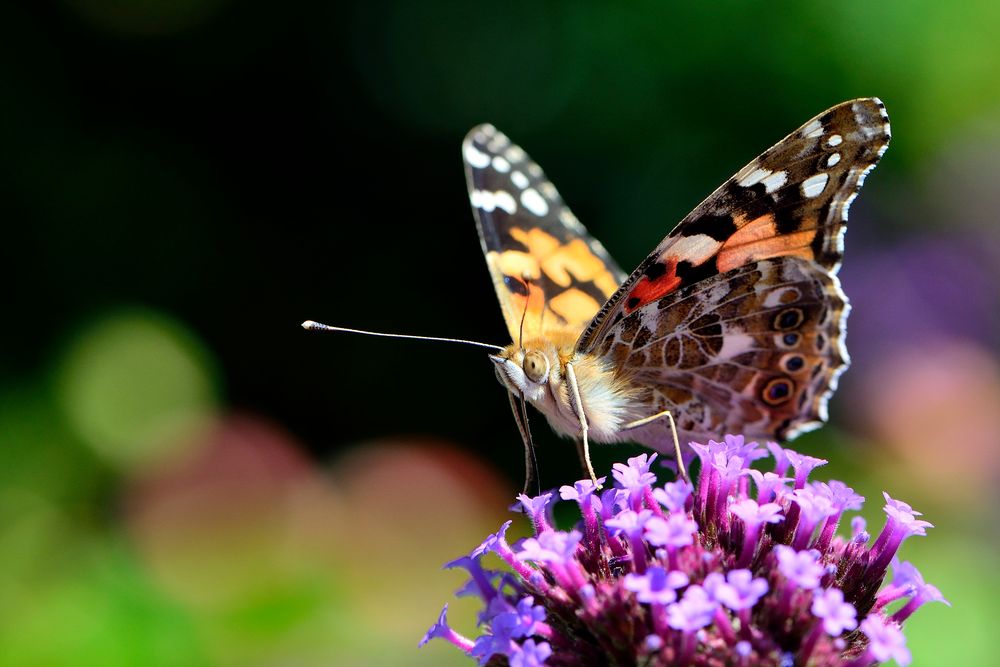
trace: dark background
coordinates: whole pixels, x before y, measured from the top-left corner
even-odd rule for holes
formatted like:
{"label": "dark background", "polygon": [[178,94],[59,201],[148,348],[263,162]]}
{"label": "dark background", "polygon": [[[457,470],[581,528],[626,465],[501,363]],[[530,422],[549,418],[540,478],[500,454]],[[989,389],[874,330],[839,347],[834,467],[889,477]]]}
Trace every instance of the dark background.
{"label": "dark background", "polygon": [[[745,163],[811,116],[844,99],[878,94],[892,116],[894,143],[852,209],[843,282],[855,305],[849,338],[854,364],[833,404],[834,425],[798,440],[797,447],[834,460],[831,474],[867,492],[871,521],[877,521],[880,489],[898,490],[944,529],[926,538],[924,574],[935,581],[995,556],[996,533],[974,529],[994,516],[999,423],[997,171],[1000,140],[1000,64],[994,31],[1000,13],[992,3],[661,3],[372,3],[68,0],[0,6],[0,172],[6,300],[1,331],[0,485],[0,564],[11,577],[0,637],[18,664],[266,664],[282,660],[440,664],[442,653],[411,651],[453,584],[435,569],[494,527],[521,480],[522,452],[506,400],[482,351],[459,346],[303,332],[302,319],[384,331],[507,342],[468,206],[459,148],[464,132],[479,122],[494,122],[541,163],[576,213],[627,270],[637,264],[686,212]],[[939,585],[957,608],[926,613],[940,633],[962,631],[970,665],[986,650],[970,624],[998,586],[994,575],[987,584],[958,576]],[[537,417],[543,483],[563,484],[579,476],[572,445],[557,441]],[[359,534],[358,508],[378,504],[364,493],[385,494],[386,508],[360,522],[396,526],[405,499],[416,531],[405,546]],[[418,586],[378,589],[346,555],[377,549],[386,554],[385,567]],[[267,524],[252,509],[295,506],[305,487],[322,498]],[[945,642],[910,633],[919,664]],[[321,553],[302,570],[272,552]],[[633,452],[626,448],[599,451],[599,470]],[[392,560],[417,543],[429,562]],[[226,578],[248,551],[259,555],[232,581]],[[398,619],[371,611],[393,597]],[[474,515],[440,515],[448,507],[478,507]]]}

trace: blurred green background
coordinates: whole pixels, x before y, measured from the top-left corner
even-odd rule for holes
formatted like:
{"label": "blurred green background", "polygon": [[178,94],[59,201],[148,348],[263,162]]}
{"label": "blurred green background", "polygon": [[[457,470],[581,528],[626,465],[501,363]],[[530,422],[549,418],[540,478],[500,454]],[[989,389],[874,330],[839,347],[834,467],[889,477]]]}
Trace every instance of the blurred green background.
{"label": "blurred green background", "polygon": [[[916,664],[997,664],[990,627],[998,605],[998,472],[1000,468],[1000,189],[1000,5],[994,2],[679,3],[663,2],[256,2],[232,0],[67,0],[0,4],[0,198],[4,225],[5,323],[0,334],[0,665],[466,665],[444,642],[415,645],[463,577],[438,568],[496,529],[521,482],[522,449],[502,391],[481,351],[433,344],[305,333],[298,324],[307,317],[346,326],[507,342],[468,207],[459,147],[469,126],[492,121],[539,159],[576,212],[626,268],[636,265],[673,224],[734,171],[815,113],[851,97],[879,95],[893,117],[893,144],[853,209],[842,280],[854,304],[849,340],[854,363],[832,405],[833,424],[796,442],[797,448],[832,459],[826,476],[843,479],[869,497],[866,516],[880,527],[881,489],[910,502],[938,527],[902,550],[955,605],[926,607],[906,625]],[[575,454],[536,418],[543,482],[554,486],[579,477]],[[453,625],[472,634],[474,603],[452,604]],[[633,451],[607,448],[597,455],[600,470]]]}

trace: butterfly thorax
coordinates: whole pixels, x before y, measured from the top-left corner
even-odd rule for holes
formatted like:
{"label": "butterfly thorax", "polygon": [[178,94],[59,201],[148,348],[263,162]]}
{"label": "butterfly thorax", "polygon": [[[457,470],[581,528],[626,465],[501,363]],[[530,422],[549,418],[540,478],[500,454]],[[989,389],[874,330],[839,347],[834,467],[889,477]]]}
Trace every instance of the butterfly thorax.
{"label": "butterfly thorax", "polygon": [[555,431],[564,436],[579,438],[581,421],[576,413],[568,368],[571,364],[592,441],[616,442],[621,440],[621,426],[645,414],[637,391],[623,374],[605,359],[593,354],[579,352],[574,348],[579,334],[572,331],[554,330],[543,335],[526,340],[521,344],[513,343],[491,358],[495,362],[499,381],[515,396],[522,396],[545,415]]}

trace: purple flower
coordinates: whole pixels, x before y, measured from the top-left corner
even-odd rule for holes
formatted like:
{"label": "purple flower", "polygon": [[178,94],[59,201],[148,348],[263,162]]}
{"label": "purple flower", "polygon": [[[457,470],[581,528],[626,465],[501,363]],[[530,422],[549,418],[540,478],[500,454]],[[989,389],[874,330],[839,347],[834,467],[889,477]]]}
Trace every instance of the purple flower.
{"label": "purple flower", "polygon": [[766,523],[778,523],[782,521],[784,517],[781,513],[781,506],[775,503],[767,503],[762,505],[751,499],[745,499],[734,503],[729,506],[730,512],[742,520],[747,527],[754,526],[759,526]]}
{"label": "purple flower", "polygon": [[473,641],[463,636],[456,632],[448,626],[446,617],[449,605],[445,604],[440,614],[437,622],[431,626],[419,643],[417,647],[422,647],[433,638],[442,638],[450,642],[459,648],[467,652],[471,650],[473,646]]}
{"label": "purple flower", "polygon": [[636,593],[636,597],[640,602],[654,604],[668,604],[676,600],[676,590],[685,586],[690,582],[687,575],[678,571],[667,572],[663,567],[650,567],[643,575],[631,573],[627,574],[624,580],[624,587],[628,590]]}
{"label": "purple flower", "polygon": [[534,634],[537,626],[545,620],[546,614],[545,606],[539,605],[534,605],[534,596],[527,596],[517,603],[516,611],[518,626],[514,636],[530,636]]}
{"label": "purple flower", "polygon": [[622,488],[630,491],[650,485],[656,481],[656,475],[650,472],[650,466],[658,455],[654,453],[651,455],[643,454],[628,459],[627,464],[614,463],[612,475]]}
{"label": "purple flower", "polygon": [[[560,497],[564,500],[575,500],[581,504],[590,499],[597,489],[593,481],[589,479],[585,479],[574,482],[574,486],[564,486],[560,487]],[[604,484],[606,477],[602,477],[597,480],[599,484]]]}
{"label": "purple flower", "polygon": [[566,532],[549,531],[539,534],[537,538],[528,538],[522,542],[520,551],[517,555],[518,559],[524,561],[532,561],[538,563],[564,563],[574,558],[577,546],[583,535],[577,531]]}
{"label": "purple flower", "polygon": [[644,572],[646,567],[646,548],[642,541],[643,533],[648,522],[659,517],[654,517],[651,510],[644,510],[637,512],[630,510],[623,510],[615,518],[606,520],[605,525],[610,529],[612,534],[623,534],[628,539],[632,549],[632,556],[635,570],[640,573]]}
{"label": "purple flower", "polygon": [[469,555],[474,558],[496,550],[502,545],[506,543],[505,535],[513,521],[507,520],[496,533],[490,535],[477,547]]}
{"label": "purple flower", "polygon": [[779,476],[784,476],[790,464],[790,462],[786,454],[786,450],[777,443],[775,442],[767,442],[766,446],[775,460],[775,466],[774,473]]}
{"label": "purple flower", "polygon": [[650,472],[649,467],[656,458],[657,454],[650,455],[644,454],[628,459],[627,466],[619,463],[614,464],[612,474],[618,484],[627,492],[631,508],[636,511],[641,509],[645,496],[651,493],[651,486],[656,480],[656,475]]}
{"label": "purple flower", "polygon": [[672,513],[681,513],[685,511],[686,504],[693,491],[693,486],[688,482],[684,480],[666,483],[663,488],[657,488],[653,490],[653,498]]}
{"label": "purple flower", "polygon": [[762,527],[766,524],[782,522],[784,518],[781,514],[781,506],[775,503],[760,504],[752,499],[746,498],[730,505],[729,509],[732,514],[742,520],[744,524],[743,545],[736,563],[737,567],[745,567],[751,564],[760,536]]}
{"label": "purple flower", "polygon": [[[712,598],[734,611],[750,609],[768,592],[769,587],[765,579],[759,578],[754,578],[752,572],[746,569],[730,570],[724,577],[719,573],[712,573],[706,579],[703,586]],[[710,582],[713,577],[719,577]]]}
{"label": "purple flower", "polygon": [[908,504],[891,498],[887,493],[882,493],[887,501],[884,507],[887,517],[886,525],[871,549],[872,555],[872,561],[871,570],[882,573],[895,555],[902,542],[909,537],[915,535],[926,536],[926,528],[933,527],[929,522],[915,518],[922,514],[913,510]]}
{"label": "purple flower", "polygon": [[701,461],[703,469],[707,466],[711,465],[717,453],[726,453],[727,447],[725,443],[721,443],[710,440],[707,444],[703,444],[694,442],[688,444],[696,453]]}
{"label": "purple flower", "polygon": [[[886,497],[886,526],[872,545],[862,521],[851,518],[852,537],[836,534],[843,512],[858,510],[864,500],[841,482],[810,482],[806,479],[818,460],[769,444],[777,460],[776,473],[747,472],[745,467],[764,451],[737,436],[695,447],[703,461],[696,486],[678,480],[655,489],[650,457],[636,457],[615,467],[616,481],[627,489],[608,489],[599,496],[589,479],[559,490],[563,500],[577,501],[581,520],[573,530],[557,530],[549,520],[554,493],[521,500],[536,532],[512,548],[505,537],[509,522],[468,554],[448,565],[469,570],[470,581],[459,593],[479,596],[481,635],[473,641],[448,627],[443,613],[421,642],[440,637],[480,661],[519,665],[604,663],[625,664],[755,665],[796,664],[861,667],[893,657],[904,665],[910,658],[899,628],[923,603],[946,600],[910,563],[900,563],[895,554],[908,535],[924,534],[929,526],[908,504]],[[796,491],[784,490],[786,460],[796,465]],[[489,552],[497,553],[505,570],[486,569],[480,561]],[[905,602],[891,615],[886,608],[902,598]],[[895,577],[883,587],[890,560]],[[750,479],[755,483],[757,501],[750,493]]]}
{"label": "purple flower", "polygon": [[695,535],[698,529],[697,523],[683,514],[670,514],[667,518],[653,517],[645,523],[645,537],[648,542],[653,545],[679,548],[693,544]]}
{"label": "purple flower", "polygon": [[862,631],[867,637],[869,641],[867,655],[882,663],[891,659],[896,661],[900,666],[904,667],[910,663],[911,657],[910,651],[906,647],[906,640],[899,627],[894,624],[886,623],[879,615],[869,615],[860,625]]}
{"label": "purple flower", "polygon": [[856,612],[855,608],[852,604],[845,602],[843,592],[839,589],[833,587],[815,593],[811,607],[812,614],[822,621],[824,631],[831,636],[838,636],[846,630],[852,630],[857,627]]}
{"label": "purple flower", "polygon": [[[908,595],[912,598],[902,607],[891,616],[889,620],[901,624],[912,615],[915,611],[928,602],[942,602],[948,606],[952,606],[938,588],[926,582],[917,568],[908,562],[901,563],[895,558],[893,564],[894,577],[891,586],[878,597],[877,606],[883,607],[894,599]],[[885,599],[892,595],[891,591],[900,591],[900,594],[890,599]]]}
{"label": "purple flower", "polygon": [[820,584],[820,580],[825,572],[825,568],[818,562],[820,554],[817,550],[797,551],[790,547],[783,545],[777,545],[774,549],[778,559],[778,570],[786,578],[802,589],[809,590],[815,589]]}
{"label": "purple flower", "polygon": [[622,510],[615,518],[605,521],[605,525],[611,529],[612,534],[624,534],[629,537],[636,536],[641,536],[646,525],[653,517],[652,511],[644,510],[637,512],[630,510]]}
{"label": "purple flower", "polygon": [[705,589],[697,585],[691,585],[685,592],[681,600],[670,605],[667,609],[668,623],[671,628],[685,632],[693,632],[712,623],[718,603],[710,598]]}
{"label": "purple flower", "polygon": [[822,482],[815,482],[812,484],[816,491],[828,497],[839,513],[848,510],[859,510],[862,508],[865,498],[859,494],[855,493],[853,489],[842,482],[837,480],[833,480],[828,483]]}
{"label": "purple flower", "polygon": [[510,667],[538,667],[545,664],[546,660],[552,655],[552,649],[549,643],[543,641],[537,643],[532,639],[527,639],[519,648],[512,652],[509,658],[509,663]]}
{"label": "purple flower", "polygon": [[792,542],[792,547],[796,549],[803,549],[807,546],[812,535],[819,522],[829,517],[834,516],[837,512],[830,499],[809,487],[795,489],[789,496],[798,507],[799,511],[798,524]]}
{"label": "purple flower", "polygon": [[792,480],[790,478],[784,477],[772,472],[762,472],[752,469],[747,471],[755,483],[758,489],[757,502],[764,504],[781,498],[787,490],[786,483]]}
{"label": "purple flower", "polygon": [[790,463],[795,470],[795,488],[798,489],[804,487],[810,473],[814,469],[828,463],[827,460],[801,454],[789,449],[785,449],[784,453]]}
{"label": "purple flower", "polygon": [[618,510],[625,506],[628,497],[626,492],[622,489],[616,488],[611,488],[603,491],[598,502],[600,506],[601,517],[606,521],[614,517]]}
{"label": "purple flower", "polygon": [[554,493],[545,493],[535,497],[530,497],[525,494],[519,494],[517,497],[521,508],[531,519],[537,534],[551,529],[551,523],[548,517],[548,507],[554,497]]}

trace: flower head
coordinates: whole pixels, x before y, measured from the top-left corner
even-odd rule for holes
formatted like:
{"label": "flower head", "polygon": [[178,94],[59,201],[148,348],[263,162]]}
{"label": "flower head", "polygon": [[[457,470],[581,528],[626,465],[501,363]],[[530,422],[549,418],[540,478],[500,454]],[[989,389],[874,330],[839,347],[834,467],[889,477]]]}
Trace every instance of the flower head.
{"label": "flower head", "polygon": [[645,574],[641,575],[630,573],[625,576],[624,587],[636,594],[636,598],[641,602],[648,603],[669,604],[677,599],[676,590],[687,586],[689,582],[687,575],[678,571],[669,572],[661,566],[649,568]]}
{"label": "flower head", "polygon": [[[656,488],[656,476],[649,468],[655,457],[643,455],[613,467],[617,487],[600,493],[590,479],[560,488],[560,498],[577,503],[582,518],[575,527],[563,531],[551,523],[552,494],[519,498],[536,534],[511,546],[505,538],[508,523],[468,554],[450,564],[469,571],[470,581],[461,591],[482,598],[481,635],[471,640],[448,627],[444,611],[420,644],[441,637],[480,661],[518,666],[593,663],[637,664],[744,665],[808,664],[823,667],[872,663],[894,659],[903,666],[911,660],[900,627],[923,603],[947,600],[910,565],[895,558],[901,544],[908,536],[925,534],[930,525],[910,505],[886,496],[886,526],[871,545],[863,521],[851,519],[851,537],[836,535],[842,513],[859,509],[864,500],[841,482],[809,482],[808,475],[824,461],[767,443],[776,461],[773,473],[747,470],[766,450],[735,435],[694,447],[702,462],[697,486],[677,480]],[[488,553],[496,554],[510,571],[486,570],[480,561]],[[795,468],[795,490],[785,489],[785,471]],[[890,602],[906,599],[891,616],[886,610]],[[880,589],[891,561],[893,581]]]}
{"label": "flower head", "polygon": [[681,600],[667,607],[668,623],[671,628],[685,632],[693,632],[709,625],[713,622],[715,612],[718,607],[718,602],[712,599],[703,587],[698,585],[691,585],[686,590]]}
{"label": "flower head", "polygon": [[881,616],[871,615],[861,623],[861,629],[869,641],[867,655],[876,661],[883,662],[893,659],[903,667],[909,664],[911,660],[911,653],[906,647],[906,639],[898,625],[887,623]]}
{"label": "flower head", "polygon": [[812,614],[822,621],[824,631],[831,636],[838,636],[846,630],[854,630],[857,626],[856,611],[853,605],[844,601],[843,592],[834,587],[815,593],[811,607]]}
{"label": "flower head", "polygon": [[811,590],[819,586],[820,580],[826,570],[819,561],[820,555],[818,551],[812,550],[798,552],[786,545],[777,545],[774,550],[778,561],[778,570],[785,578],[804,590]]}

